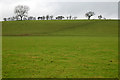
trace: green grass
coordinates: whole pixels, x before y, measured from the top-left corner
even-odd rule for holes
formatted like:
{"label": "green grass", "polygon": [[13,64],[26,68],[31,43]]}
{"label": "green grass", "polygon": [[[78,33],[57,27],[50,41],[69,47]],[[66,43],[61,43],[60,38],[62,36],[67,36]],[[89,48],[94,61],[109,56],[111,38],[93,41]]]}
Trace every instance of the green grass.
{"label": "green grass", "polygon": [[22,34],[23,36],[30,35],[28,36],[35,35],[80,35],[85,36],[94,35],[98,36],[101,35],[101,36],[105,35],[109,35],[111,36],[116,35],[118,34],[117,29],[118,31],[118,21],[116,20],[90,20],[92,21],[84,20],[63,20],[57,21],[59,20],[53,21],[49,20],[51,21],[15,21],[7,22],[3,22],[3,35],[17,35],[21,36]]}
{"label": "green grass", "polygon": [[117,38],[118,30],[118,21],[112,20],[101,21],[97,20],[93,20],[89,21],[85,20],[79,21],[81,20],[77,20],[75,21],[19,21],[3,22],[3,68],[3,78],[114,78],[118,77],[118,36]]}

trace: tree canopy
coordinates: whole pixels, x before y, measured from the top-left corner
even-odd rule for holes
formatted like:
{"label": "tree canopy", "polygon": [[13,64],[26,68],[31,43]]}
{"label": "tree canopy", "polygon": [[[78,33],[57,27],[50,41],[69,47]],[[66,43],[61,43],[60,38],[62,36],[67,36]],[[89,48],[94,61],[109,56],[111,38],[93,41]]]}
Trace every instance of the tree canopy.
{"label": "tree canopy", "polygon": [[29,11],[29,7],[24,5],[19,5],[15,7],[15,11],[14,11],[17,17],[21,18],[22,21],[23,17],[27,17],[28,11]]}

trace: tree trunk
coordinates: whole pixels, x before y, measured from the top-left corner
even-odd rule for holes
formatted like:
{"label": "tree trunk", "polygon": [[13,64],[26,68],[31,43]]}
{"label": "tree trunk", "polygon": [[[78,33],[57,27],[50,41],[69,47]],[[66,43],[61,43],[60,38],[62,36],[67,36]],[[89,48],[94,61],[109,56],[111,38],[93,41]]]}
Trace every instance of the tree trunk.
{"label": "tree trunk", "polygon": [[88,16],[88,20],[90,20],[90,17],[92,16]]}
{"label": "tree trunk", "polygon": [[22,17],[24,16],[20,16],[22,22]]}

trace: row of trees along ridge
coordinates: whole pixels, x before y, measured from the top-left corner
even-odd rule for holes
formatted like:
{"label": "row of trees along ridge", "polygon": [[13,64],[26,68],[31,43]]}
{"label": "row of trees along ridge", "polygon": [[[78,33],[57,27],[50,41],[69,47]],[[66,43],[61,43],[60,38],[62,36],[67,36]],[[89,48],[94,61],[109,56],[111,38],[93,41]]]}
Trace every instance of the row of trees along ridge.
{"label": "row of trees along ridge", "polygon": [[[28,16],[28,11],[31,9],[27,6],[23,5],[18,5],[17,7],[16,5],[14,12],[16,15],[15,17],[3,18],[4,21],[9,21],[22,20],[20,21],[25,20],[62,20],[66,18],[63,16],[58,16],[54,18],[54,16],[52,15],[49,16],[49,15],[38,17],[37,18],[32,16]],[[95,15],[95,13],[91,11],[87,12],[85,15],[88,19],[89,21],[91,17]],[[75,20],[78,18],[76,17],[77,16],[73,17],[70,15],[71,16],[67,16],[66,19],[69,20]],[[100,16],[99,14],[98,19],[102,19],[103,18],[101,14]],[[104,19],[106,19],[105,17]]]}

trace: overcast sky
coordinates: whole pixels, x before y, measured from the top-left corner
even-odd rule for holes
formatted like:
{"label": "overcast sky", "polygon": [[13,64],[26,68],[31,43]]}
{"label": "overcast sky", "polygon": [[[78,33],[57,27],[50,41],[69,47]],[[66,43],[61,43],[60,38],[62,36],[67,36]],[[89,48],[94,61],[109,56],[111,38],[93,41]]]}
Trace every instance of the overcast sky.
{"label": "overcast sky", "polygon": [[103,17],[111,19],[117,19],[118,17],[118,1],[120,0],[0,0],[0,20],[3,20],[4,17],[10,17],[15,16],[14,11],[15,6],[20,5],[26,5],[30,7],[29,14],[27,15],[32,16],[38,17],[39,16],[47,15],[50,14],[48,15],[59,16],[57,15],[70,16],[68,15],[76,16],[80,18],[86,18],[85,15],[86,12],[91,11],[95,12],[95,16],[91,18],[97,18],[98,15],[103,15]]}

